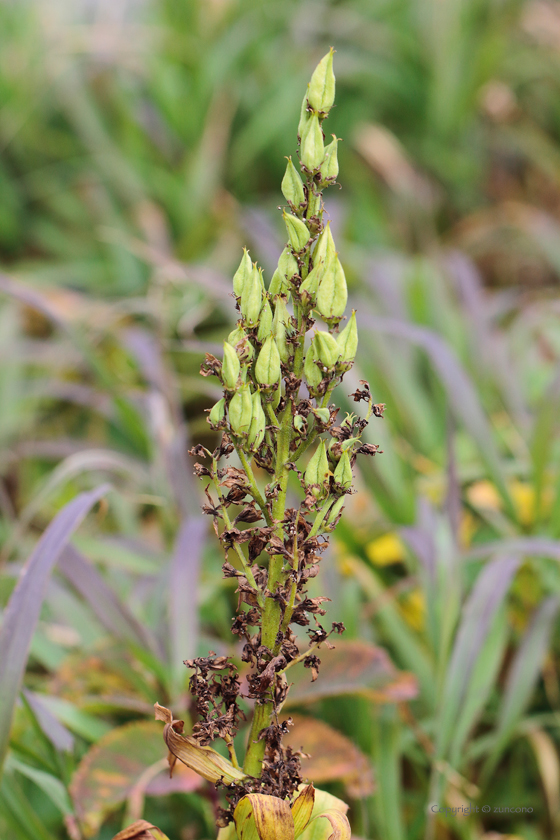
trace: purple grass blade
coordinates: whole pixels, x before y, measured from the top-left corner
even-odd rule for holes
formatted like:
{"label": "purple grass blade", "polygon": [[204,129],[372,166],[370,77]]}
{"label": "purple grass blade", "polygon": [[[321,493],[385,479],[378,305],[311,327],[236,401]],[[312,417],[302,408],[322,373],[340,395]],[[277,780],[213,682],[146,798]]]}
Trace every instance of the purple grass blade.
{"label": "purple grass blade", "polygon": [[57,719],[42,701],[41,696],[26,689],[23,689],[23,694],[33,713],[43,733],[46,737],[58,751],[67,752],[71,752],[74,745],[74,738],[70,731]]}
{"label": "purple grass blade", "polygon": [[59,569],[73,587],[89,604],[102,625],[113,635],[125,642],[131,643],[143,649],[147,648],[157,656],[161,655],[158,645],[147,628],[140,624],[103,578],[92,563],[72,545],[67,545],[60,558],[58,565]]}
{"label": "purple grass blade", "polygon": [[196,656],[198,632],[198,582],[203,552],[207,536],[207,523],[204,517],[188,518],[182,523],[177,537],[171,562],[169,585],[170,658],[175,686],[179,686],[186,673],[183,660]]}
{"label": "purple grass blade", "polygon": [[463,555],[465,560],[474,560],[490,556],[499,552],[519,556],[534,556],[549,557],[560,561],[560,541],[534,536],[536,537],[525,537],[500,540],[474,547]]}
{"label": "purple grass blade", "polygon": [[520,562],[520,558],[509,556],[500,556],[489,563],[479,575],[472,591],[464,607],[462,621],[457,635],[449,669],[449,681],[455,681],[460,687],[461,696],[467,684],[475,661],[480,651],[491,622],[507,591]]}
{"label": "purple grass blade", "polygon": [[419,497],[418,504],[417,520],[415,526],[399,528],[399,532],[419,561],[431,585],[435,585],[436,573],[436,551],[435,536],[437,524],[434,508],[426,499]]}
{"label": "purple grass blade", "polygon": [[539,675],[542,664],[550,645],[550,639],[560,607],[560,596],[554,595],[547,598],[541,603],[535,613],[511,664],[497,717],[498,722],[495,741],[484,774],[489,774],[495,766],[505,747],[510,741],[512,734],[529,702]]}
{"label": "purple grass blade", "polygon": [[520,563],[520,559],[512,556],[500,556],[488,563],[479,575],[463,609],[462,619],[456,637],[447,671],[438,727],[438,756],[444,757],[459,719],[473,670],[495,616],[502,603],[516,571]]}
{"label": "purple grass blade", "polygon": [[39,617],[49,576],[73,533],[93,506],[109,491],[111,485],[105,484],[93,490],[81,493],[61,510],[47,528],[22,570],[20,578],[4,612],[0,635],[0,769],[5,758],[15,703],[17,699],[26,665],[30,645]]}

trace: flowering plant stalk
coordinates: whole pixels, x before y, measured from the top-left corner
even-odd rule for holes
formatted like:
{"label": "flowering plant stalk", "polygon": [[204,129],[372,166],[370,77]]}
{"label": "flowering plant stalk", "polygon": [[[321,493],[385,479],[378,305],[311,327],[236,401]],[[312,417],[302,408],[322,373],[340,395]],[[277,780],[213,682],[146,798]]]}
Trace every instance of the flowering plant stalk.
{"label": "flowering plant stalk", "polygon": [[[337,426],[338,408],[330,403],[333,392],[353,363],[359,342],[355,312],[343,326],[347,299],[346,279],[328,222],[324,221],[323,190],[336,182],[338,174],[337,137],[325,146],[323,125],[334,103],[335,83],[332,48],[315,69],[303,100],[298,130],[299,171],[289,157],[281,188],[287,205],[282,211],[288,240],[267,288],[261,270],[245,250],[232,284],[240,320],[225,342],[222,360],[207,354],[201,373],[219,378],[224,395],[209,412],[209,423],[222,437],[213,453],[199,444],[190,453],[202,459],[194,471],[206,483],[204,512],[213,517],[214,530],[225,551],[224,575],[237,581],[240,605],[231,630],[243,642],[241,658],[249,667],[246,695],[255,705],[244,761],[238,761],[233,740],[244,714],[239,704],[241,681],[236,667],[227,657],[212,655],[185,662],[194,671],[189,684],[199,715],[191,736],[182,735],[182,724],[158,704],[155,714],[166,723],[164,732],[172,764],[177,758],[225,790],[229,809],[220,811],[218,824],[242,838],[286,835],[290,840],[318,828],[309,824],[321,816],[328,835],[350,837],[345,803],[302,784],[300,756],[281,743],[290,723],[279,718],[288,690],[287,672],[301,661],[315,680],[320,667],[319,648],[330,645],[329,635],[344,631],[342,623],[334,623],[328,631],[321,623],[325,598],[307,596],[307,583],[318,574],[320,559],[353,486],[352,467],[358,454],[374,455],[378,447],[362,443],[361,436],[372,415],[382,416],[383,406],[373,404],[368,384],[363,382],[352,398],[367,405],[363,419],[349,413]],[[229,762],[209,746],[216,737],[224,740],[229,750]],[[287,490],[292,475],[293,490],[299,485],[301,501],[294,507]],[[303,647],[292,625],[306,626],[309,639]],[[325,324],[310,336],[318,318]],[[237,464],[226,463],[235,456]]]}

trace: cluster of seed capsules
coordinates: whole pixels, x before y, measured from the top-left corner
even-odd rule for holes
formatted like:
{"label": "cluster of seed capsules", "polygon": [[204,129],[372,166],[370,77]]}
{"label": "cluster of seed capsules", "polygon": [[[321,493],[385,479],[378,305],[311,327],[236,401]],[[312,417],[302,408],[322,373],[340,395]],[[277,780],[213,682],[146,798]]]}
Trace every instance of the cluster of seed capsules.
{"label": "cluster of seed capsules", "polygon": [[[317,66],[304,97],[298,129],[299,159],[305,183],[289,157],[281,190],[290,208],[282,213],[289,239],[267,289],[260,269],[246,250],[233,280],[233,288],[241,318],[225,343],[223,361],[213,368],[224,386],[224,397],[210,410],[209,421],[213,428],[228,430],[238,448],[249,455],[255,455],[267,438],[271,444],[288,407],[291,411],[293,442],[309,432],[309,414],[313,415],[316,427],[325,430],[331,419],[328,402],[332,390],[352,364],[357,351],[358,335],[354,311],[343,330],[339,331],[348,298],[345,274],[337,253],[329,223],[324,227],[322,190],[335,182],[338,175],[337,138],[325,147],[322,125],[334,102],[335,83],[332,49]],[[317,499],[321,496],[333,457],[322,440],[306,468],[305,482]],[[334,481],[344,492],[352,486],[352,476],[350,458],[355,438],[350,438],[337,448]],[[327,325],[327,330],[316,330],[310,342],[305,339],[317,316]],[[302,381],[308,394],[299,395]]]}

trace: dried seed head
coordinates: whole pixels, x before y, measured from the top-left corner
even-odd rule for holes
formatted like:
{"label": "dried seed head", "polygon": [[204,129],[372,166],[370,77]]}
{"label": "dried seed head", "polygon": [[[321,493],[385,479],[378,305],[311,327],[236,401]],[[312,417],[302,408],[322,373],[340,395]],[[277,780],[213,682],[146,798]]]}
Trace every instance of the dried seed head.
{"label": "dried seed head", "polygon": [[255,263],[252,268],[250,276],[244,286],[241,294],[240,309],[246,323],[250,327],[254,327],[257,323],[262,308],[263,300],[263,286],[262,275]]}
{"label": "dried seed head", "polygon": [[287,230],[290,243],[294,251],[299,253],[305,248],[310,238],[310,234],[308,229],[304,222],[296,217],[283,211],[283,217]]}
{"label": "dried seed head", "polygon": [[238,435],[246,435],[250,428],[252,417],[252,397],[249,385],[243,384],[236,392],[230,401],[228,409],[229,419],[232,431]]}
{"label": "dried seed head", "polygon": [[340,361],[345,364],[349,364],[353,362],[356,355],[358,344],[358,334],[355,309],[353,311],[350,320],[346,326],[337,337],[337,342],[341,351]]}
{"label": "dried seed head", "polygon": [[338,158],[337,154],[338,138],[334,135],[330,135],[333,137],[333,141],[325,147],[325,156],[322,164],[321,165],[321,181],[328,185],[335,182],[339,172]]}
{"label": "dried seed head", "polygon": [[334,260],[329,263],[319,285],[317,296],[317,309],[324,320],[328,323],[336,323],[343,317],[347,302],[348,295],[345,274],[339,259],[336,255]]}
{"label": "dried seed head", "polygon": [[241,296],[244,287],[250,277],[252,269],[252,264],[248,250],[244,247],[244,253],[239,266],[233,278],[233,284],[234,292],[237,297]]}
{"label": "dried seed head", "polygon": [[298,211],[300,207],[305,205],[305,195],[302,180],[293,163],[291,157],[289,157],[284,177],[281,185],[282,193],[294,212]]}
{"label": "dried seed head", "polygon": [[240,373],[240,362],[236,351],[229,342],[224,342],[224,357],[222,367],[222,380],[225,387],[229,390],[234,390],[237,386]]}
{"label": "dried seed head", "polygon": [[311,108],[315,111],[327,114],[330,110],[334,102],[335,94],[335,78],[333,70],[333,61],[334,51],[332,47],[328,54],[324,56],[317,66],[312,75],[308,88],[307,99]]}
{"label": "dried seed head", "polygon": [[265,388],[272,388],[279,380],[281,373],[281,362],[279,350],[273,335],[269,335],[264,344],[258,356],[255,366],[255,377],[257,382]]}
{"label": "dried seed head", "polygon": [[301,139],[300,156],[302,165],[311,173],[319,169],[325,157],[325,150],[323,138],[323,133],[319,121],[318,115],[314,113],[305,125]]}

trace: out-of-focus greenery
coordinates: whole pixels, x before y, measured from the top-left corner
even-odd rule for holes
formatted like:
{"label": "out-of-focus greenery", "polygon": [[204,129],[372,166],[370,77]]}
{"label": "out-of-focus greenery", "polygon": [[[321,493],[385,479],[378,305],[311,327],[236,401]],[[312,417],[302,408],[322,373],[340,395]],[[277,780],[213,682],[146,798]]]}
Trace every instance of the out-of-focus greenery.
{"label": "out-of-focus greenery", "polygon": [[[211,441],[202,411],[213,403],[215,386],[196,375],[204,352],[222,341],[234,317],[229,281],[245,243],[271,273],[283,243],[278,212],[284,156],[291,154],[303,88],[314,64],[331,44],[336,47],[337,106],[328,123],[344,141],[340,148],[342,190],[327,201],[360,321],[359,372],[388,411],[371,426],[371,439],[385,451],[362,469],[362,491],[350,500],[317,586],[332,599],[328,616],[347,623],[347,638],[381,646],[418,683],[417,699],[391,703],[387,693],[330,697],[317,693],[314,704],[295,706],[349,737],[375,773],[376,791],[333,773],[332,791],[350,797],[355,834],[385,840],[513,835],[531,840],[556,836],[560,811],[558,636],[556,618],[560,601],[559,303],[556,295],[560,262],[560,11],[557,3],[498,0],[295,2],[196,0],[131,3],[16,3],[0,3],[0,275],[1,605],[6,606],[23,564],[48,524],[76,495],[109,479],[114,489],[75,535],[46,588],[0,786],[0,836],[12,839],[107,838],[143,811],[173,839],[213,837],[212,794],[184,777],[174,789],[148,786],[163,757],[157,726],[148,723],[156,699],[188,719],[184,658],[209,649],[234,652],[230,628],[235,592],[221,577],[221,555],[199,515],[200,496],[186,451],[189,439]],[[469,816],[430,810],[469,806],[480,810]]]}

